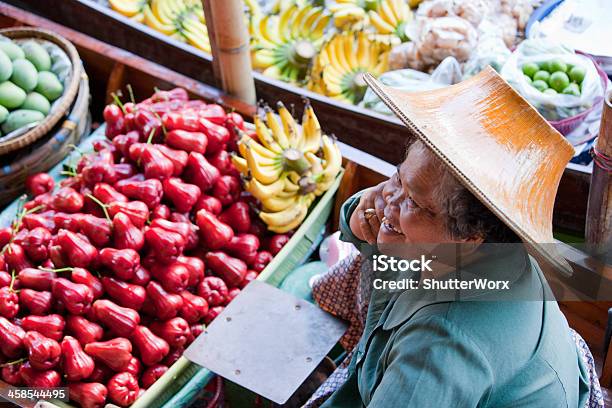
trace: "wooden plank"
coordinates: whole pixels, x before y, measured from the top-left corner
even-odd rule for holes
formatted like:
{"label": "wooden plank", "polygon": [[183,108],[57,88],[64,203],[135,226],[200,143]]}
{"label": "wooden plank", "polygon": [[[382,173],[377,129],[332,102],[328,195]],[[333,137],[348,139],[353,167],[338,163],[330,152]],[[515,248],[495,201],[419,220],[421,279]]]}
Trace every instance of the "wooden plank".
{"label": "wooden plank", "polygon": [[341,207],[346,200],[360,188],[357,175],[358,167],[355,162],[349,161],[345,162],[344,166],[345,170],[342,182],[336,194],[336,199],[332,217],[332,229],[336,231],[339,227],[339,216]]}
{"label": "wooden plank", "polygon": [[612,166],[604,162],[612,157],[612,90],[609,90],[605,96],[602,117],[599,134],[595,148],[597,153],[595,160],[591,181],[591,188],[589,196],[586,231],[586,239],[588,244],[598,247],[599,251],[609,251],[612,246],[612,169],[605,166]]}
{"label": "wooden plank", "polygon": [[122,89],[125,84],[125,65],[117,61],[115,62],[107,83],[106,92],[106,103],[108,104],[112,102],[113,100],[112,94]]}
{"label": "wooden plank", "polygon": [[561,302],[559,305],[560,309],[564,314],[570,327],[577,331],[584,339],[588,343],[590,348],[600,350],[603,346],[604,330],[603,330],[591,321],[587,320],[582,316],[574,312],[570,306],[569,308],[567,302]]}

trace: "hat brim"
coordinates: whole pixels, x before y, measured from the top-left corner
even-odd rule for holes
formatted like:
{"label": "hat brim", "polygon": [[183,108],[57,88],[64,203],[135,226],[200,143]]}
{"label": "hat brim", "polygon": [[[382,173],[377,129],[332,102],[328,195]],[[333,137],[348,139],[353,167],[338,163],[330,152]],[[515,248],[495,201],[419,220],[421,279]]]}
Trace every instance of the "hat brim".
{"label": "hat brim", "polygon": [[491,68],[487,68],[477,75],[456,85],[424,92],[407,92],[384,85],[369,74],[364,75],[364,80],[389,108],[407,127],[411,135],[421,140],[453,173],[463,185],[467,188],[503,222],[515,232],[524,242],[564,275],[572,275],[572,269],[555,248],[552,232],[552,220],[554,201],[562,174],[574,151],[572,146],[526,101]]}

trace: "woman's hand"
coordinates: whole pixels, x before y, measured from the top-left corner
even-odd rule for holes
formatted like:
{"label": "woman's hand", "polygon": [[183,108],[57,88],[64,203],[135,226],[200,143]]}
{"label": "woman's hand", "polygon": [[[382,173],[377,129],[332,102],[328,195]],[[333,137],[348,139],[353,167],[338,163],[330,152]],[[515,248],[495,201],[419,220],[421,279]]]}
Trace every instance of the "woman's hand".
{"label": "woman's hand", "polygon": [[364,190],[359,203],[353,212],[350,219],[350,228],[354,235],[359,239],[367,242],[372,245],[376,244],[378,233],[381,225],[381,221],[384,216],[384,208],[385,204],[382,193],[384,186],[386,182],[383,182],[374,187]]}

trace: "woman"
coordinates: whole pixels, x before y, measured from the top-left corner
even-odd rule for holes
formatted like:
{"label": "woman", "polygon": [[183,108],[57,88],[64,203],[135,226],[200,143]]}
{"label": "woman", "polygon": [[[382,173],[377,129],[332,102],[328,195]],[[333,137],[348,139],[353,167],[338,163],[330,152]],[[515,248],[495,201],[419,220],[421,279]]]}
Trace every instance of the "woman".
{"label": "woman", "polygon": [[[572,152],[566,142],[492,71],[485,71],[477,78],[454,87],[421,94],[406,94],[383,86],[368,76],[369,85],[418,137],[408,149],[406,158],[392,178],[353,197],[342,207],[341,228],[344,238],[360,247],[363,253],[422,254],[432,258],[427,267],[409,275],[422,283],[426,277],[443,279],[450,276],[468,280],[474,277],[506,282],[509,290],[430,291],[421,286],[413,290],[394,291],[374,286],[370,293],[361,289],[360,297],[368,306],[362,335],[349,360],[339,388],[322,405],[326,407],[584,407],[589,395],[589,380],[566,321],[555,302],[547,300],[548,286],[536,260],[527,254],[521,241],[550,266],[566,274],[571,272],[551,247],[543,244],[552,242],[552,206],[561,173]],[[372,263],[364,262],[360,278],[371,283],[375,280],[398,280],[398,272],[372,271]],[[504,128],[490,125],[502,119],[482,116],[498,110],[505,112]],[[460,263],[448,262],[448,248],[459,248]],[[448,107],[461,107],[463,115],[444,113]],[[315,284],[315,299],[320,300],[319,288],[326,277]],[[321,403],[316,394],[309,406]],[[488,156],[475,157],[486,148]],[[492,100],[486,90],[497,92]]]}

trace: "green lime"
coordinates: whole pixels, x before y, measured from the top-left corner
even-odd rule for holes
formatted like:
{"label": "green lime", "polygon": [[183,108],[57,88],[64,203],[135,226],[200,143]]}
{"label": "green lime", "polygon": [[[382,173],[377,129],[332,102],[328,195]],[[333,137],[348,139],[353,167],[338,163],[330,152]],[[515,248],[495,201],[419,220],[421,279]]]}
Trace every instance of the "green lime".
{"label": "green lime", "polygon": [[522,72],[527,76],[531,78],[539,69],[538,65],[535,63],[527,63],[522,66]]}
{"label": "green lime", "polygon": [[563,89],[562,93],[565,94],[569,95],[580,96],[581,94],[579,86],[575,83],[572,83],[567,86],[567,87]]}
{"label": "green lime", "polygon": [[532,86],[542,92],[544,92],[547,88],[548,90],[548,84],[545,82],[547,81],[539,80],[534,80],[532,84]]}
{"label": "green lime", "polygon": [[586,69],[582,67],[578,66],[574,66],[569,72],[569,78],[573,81],[579,84],[583,82],[586,73]]}
{"label": "green lime", "polygon": [[526,75],[524,75],[524,77],[527,83],[531,84],[532,82],[532,78],[530,76]]}
{"label": "green lime", "polygon": [[564,72],[557,71],[553,73],[550,77],[549,81],[549,86],[559,92],[563,91],[570,83],[568,75]]}
{"label": "green lime", "polygon": [[559,94],[554,90],[555,89],[549,88],[543,91],[545,92],[542,93],[549,95],[555,95]]}
{"label": "green lime", "polygon": [[566,72],[567,70],[567,64],[566,64],[562,61],[558,59],[556,59],[550,62],[550,71],[553,72]]}
{"label": "green lime", "polygon": [[534,74],[533,79],[536,80],[548,81],[550,77],[550,73],[547,71],[541,70],[539,71],[538,71]]}
{"label": "green lime", "polygon": [[544,61],[537,64],[539,65],[539,69],[542,70],[546,71],[550,71],[550,61]]}

